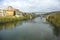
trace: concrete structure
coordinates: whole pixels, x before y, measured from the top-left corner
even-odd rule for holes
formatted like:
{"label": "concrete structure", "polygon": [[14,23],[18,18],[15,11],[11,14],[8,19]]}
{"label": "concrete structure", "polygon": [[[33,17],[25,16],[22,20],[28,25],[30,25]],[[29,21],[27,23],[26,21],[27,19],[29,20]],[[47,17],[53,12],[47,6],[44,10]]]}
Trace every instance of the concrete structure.
{"label": "concrete structure", "polygon": [[9,6],[6,11],[6,16],[14,16],[14,8],[10,6]]}
{"label": "concrete structure", "polygon": [[5,17],[6,15],[6,9],[3,9],[3,13]]}
{"label": "concrete structure", "polygon": [[6,9],[0,9],[0,16],[23,16],[23,12],[19,11],[19,9],[16,9],[11,6],[7,6],[9,7]]}
{"label": "concrete structure", "polygon": [[14,10],[6,10],[6,16],[14,16]]}
{"label": "concrete structure", "polygon": [[9,6],[8,5],[7,10],[13,10],[15,9],[11,6]]}
{"label": "concrete structure", "polygon": [[0,16],[4,16],[4,12],[3,9],[0,9]]}
{"label": "concrete structure", "polygon": [[15,9],[15,16],[23,16],[22,12],[17,9]]}

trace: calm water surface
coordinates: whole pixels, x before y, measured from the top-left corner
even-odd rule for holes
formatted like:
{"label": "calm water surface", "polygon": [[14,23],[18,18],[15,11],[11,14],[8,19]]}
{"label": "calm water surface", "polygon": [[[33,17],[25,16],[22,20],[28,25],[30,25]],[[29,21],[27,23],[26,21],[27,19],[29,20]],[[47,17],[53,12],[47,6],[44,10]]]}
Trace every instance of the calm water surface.
{"label": "calm water surface", "polygon": [[12,21],[12,23],[0,24],[0,40],[59,40],[59,36],[57,35],[59,35],[59,31],[56,29],[50,24],[46,22],[45,18],[42,18],[42,20],[39,16],[38,18],[36,18],[32,20],[25,21],[17,22],[13,23]]}

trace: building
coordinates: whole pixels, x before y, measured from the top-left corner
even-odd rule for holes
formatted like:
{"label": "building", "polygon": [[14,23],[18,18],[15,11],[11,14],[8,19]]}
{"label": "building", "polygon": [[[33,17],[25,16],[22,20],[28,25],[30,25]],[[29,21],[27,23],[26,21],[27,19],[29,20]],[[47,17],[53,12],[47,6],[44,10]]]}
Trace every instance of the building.
{"label": "building", "polygon": [[6,16],[14,16],[14,10],[6,10]]}
{"label": "building", "polygon": [[0,16],[23,16],[23,12],[19,11],[19,9],[16,9],[11,6],[8,6],[7,9],[0,9]]}
{"label": "building", "polygon": [[15,15],[14,11],[15,12],[13,7],[11,6],[9,6],[6,11],[6,16],[14,16]]}
{"label": "building", "polygon": [[22,12],[20,11],[18,10],[20,9],[15,9],[15,16],[23,16]]}
{"label": "building", "polygon": [[3,9],[0,9],[0,16],[4,16],[4,12]]}

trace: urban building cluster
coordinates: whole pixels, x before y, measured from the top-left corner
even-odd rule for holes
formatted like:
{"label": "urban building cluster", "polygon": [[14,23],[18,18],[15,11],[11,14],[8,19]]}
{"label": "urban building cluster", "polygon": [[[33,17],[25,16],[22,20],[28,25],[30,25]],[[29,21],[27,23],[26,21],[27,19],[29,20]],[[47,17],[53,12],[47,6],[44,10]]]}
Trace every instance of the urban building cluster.
{"label": "urban building cluster", "polygon": [[16,9],[11,6],[7,6],[9,7],[6,9],[0,9],[0,17],[7,16],[22,16],[22,11],[19,11],[19,9]]}

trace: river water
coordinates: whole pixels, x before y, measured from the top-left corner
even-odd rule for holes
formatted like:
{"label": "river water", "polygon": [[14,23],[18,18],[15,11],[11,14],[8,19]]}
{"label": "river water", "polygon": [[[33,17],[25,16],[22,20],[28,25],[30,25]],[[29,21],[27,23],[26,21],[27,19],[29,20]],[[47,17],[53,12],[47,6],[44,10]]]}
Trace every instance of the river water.
{"label": "river water", "polygon": [[53,27],[50,23],[46,22],[45,18],[42,18],[42,19],[40,17],[30,20],[17,22],[8,23],[4,24],[0,24],[0,40],[59,40],[59,35],[58,37],[59,33],[58,32],[60,31],[57,30],[56,32],[56,28],[55,30],[54,25]]}

